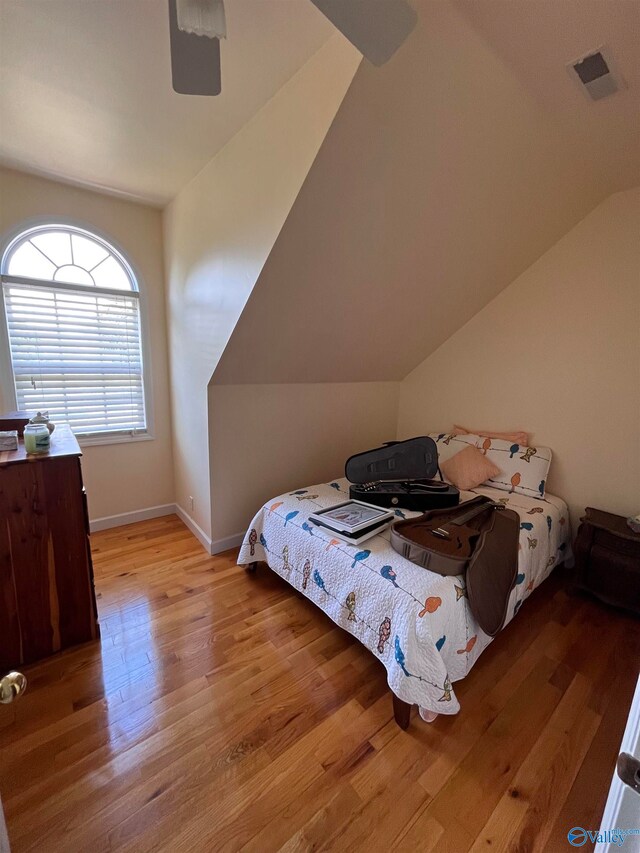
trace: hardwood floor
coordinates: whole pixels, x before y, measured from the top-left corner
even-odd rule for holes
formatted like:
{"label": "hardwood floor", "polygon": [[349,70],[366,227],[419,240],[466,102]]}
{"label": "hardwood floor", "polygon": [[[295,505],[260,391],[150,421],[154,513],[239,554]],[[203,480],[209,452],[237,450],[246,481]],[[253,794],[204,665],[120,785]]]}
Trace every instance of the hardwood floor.
{"label": "hardwood floor", "polygon": [[256,851],[361,850],[478,851],[567,851],[566,833],[572,826],[598,827],[640,660],[640,622],[564,591],[562,576],[551,577],[523,607],[518,617],[490,646],[467,679],[455,685],[463,711],[429,725],[414,717],[406,733],[394,723],[383,667],[363,648],[264,566],[253,576],[236,567],[233,552],[210,558],[175,516],[93,535],[102,642],[71,650],[25,670],[30,688],[22,701],[0,708],[0,784],[14,853],[22,851]]}

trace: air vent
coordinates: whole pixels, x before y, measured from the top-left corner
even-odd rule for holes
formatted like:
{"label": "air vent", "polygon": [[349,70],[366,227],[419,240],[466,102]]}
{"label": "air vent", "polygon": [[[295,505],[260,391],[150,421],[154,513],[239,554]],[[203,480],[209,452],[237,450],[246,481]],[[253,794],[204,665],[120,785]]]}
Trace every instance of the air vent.
{"label": "air vent", "polygon": [[591,100],[599,100],[609,96],[625,87],[625,83],[615,67],[609,52],[602,47],[567,65],[569,73],[587,97]]}

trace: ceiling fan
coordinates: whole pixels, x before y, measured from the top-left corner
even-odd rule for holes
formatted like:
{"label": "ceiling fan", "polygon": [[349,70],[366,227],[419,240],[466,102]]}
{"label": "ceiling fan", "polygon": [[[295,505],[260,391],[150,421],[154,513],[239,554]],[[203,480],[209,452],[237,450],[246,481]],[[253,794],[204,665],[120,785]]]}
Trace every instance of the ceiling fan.
{"label": "ceiling fan", "polygon": [[[226,38],[226,23],[223,0],[169,0],[170,43],[173,90],[180,94],[203,95],[218,95],[221,91],[220,38]],[[416,12],[405,0],[310,0],[373,65],[381,65],[388,61],[414,28],[417,19]]]}

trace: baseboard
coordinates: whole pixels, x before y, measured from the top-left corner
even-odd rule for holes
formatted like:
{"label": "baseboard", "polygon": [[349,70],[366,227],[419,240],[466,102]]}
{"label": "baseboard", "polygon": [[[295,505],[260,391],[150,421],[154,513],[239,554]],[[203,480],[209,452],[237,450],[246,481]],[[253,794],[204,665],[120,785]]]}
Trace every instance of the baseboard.
{"label": "baseboard", "polygon": [[203,546],[208,553],[214,555],[230,549],[240,547],[244,537],[243,532],[219,540],[213,541],[189,515],[182,507],[176,504],[166,504],[112,516],[98,518],[90,521],[90,527],[91,533],[168,515],[176,514]]}
{"label": "baseboard", "polygon": [[213,541],[211,542],[210,551],[211,554],[217,554],[227,550],[240,547],[244,538],[244,533],[240,533],[222,539]]}
{"label": "baseboard", "polygon": [[213,541],[180,505],[176,505],[176,513],[192,533],[200,542],[209,554],[214,555],[230,549],[239,547],[243,540],[245,534],[241,533],[218,540]]}
{"label": "baseboard", "polygon": [[95,532],[155,518],[170,515],[176,513],[176,504],[166,504],[111,516],[102,517],[90,520],[90,528],[91,532]]}
{"label": "baseboard", "polygon": [[181,506],[176,503],[175,511],[178,516],[203,546],[208,553],[211,554],[212,540]]}

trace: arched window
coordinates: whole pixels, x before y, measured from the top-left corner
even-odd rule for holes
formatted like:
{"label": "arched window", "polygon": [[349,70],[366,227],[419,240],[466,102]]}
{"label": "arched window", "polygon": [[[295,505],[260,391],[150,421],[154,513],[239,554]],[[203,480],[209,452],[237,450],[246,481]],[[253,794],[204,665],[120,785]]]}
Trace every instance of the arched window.
{"label": "arched window", "polygon": [[98,236],[78,228],[52,224],[26,230],[10,243],[3,255],[0,270],[7,332],[17,409],[29,412],[47,410],[52,421],[69,423],[78,436],[110,436],[138,434],[146,431],[145,401],[138,287],[132,270],[120,253]]}

